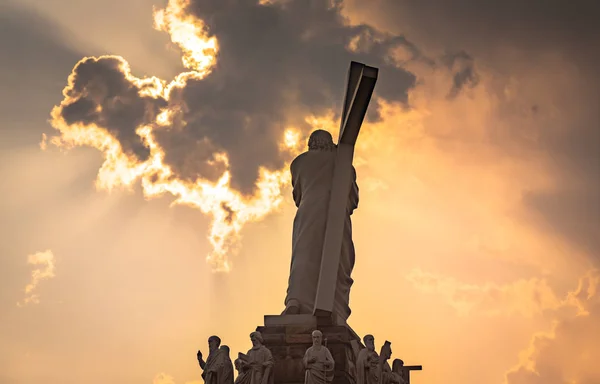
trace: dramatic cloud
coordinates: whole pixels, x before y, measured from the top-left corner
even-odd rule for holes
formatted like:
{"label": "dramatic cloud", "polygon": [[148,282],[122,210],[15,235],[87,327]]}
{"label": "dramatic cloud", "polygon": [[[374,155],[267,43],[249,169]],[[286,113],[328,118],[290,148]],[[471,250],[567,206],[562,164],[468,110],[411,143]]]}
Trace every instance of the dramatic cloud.
{"label": "dramatic cloud", "polygon": [[[307,132],[324,126],[335,134],[348,61],[353,59],[381,67],[380,80],[355,154],[363,203],[354,223],[357,255],[352,324],[359,333],[371,332],[392,340],[406,361],[426,366],[416,381],[459,383],[500,383],[505,375],[509,384],[599,382],[593,358],[598,354],[596,294],[587,297],[593,273],[574,291],[578,278],[599,262],[599,134],[598,17],[590,2],[527,2],[344,0],[342,9],[328,0],[271,0],[159,1],[152,17],[152,0],[140,0],[135,7],[120,7],[117,0],[107,2],[56,0],[51,5],[33,0],[21,1],[45,13],[83,38],[95,31],[96,39],[85,39],[85,55],[68,49],[70,37],[52,33],[58,28],[34,17],[22,18],[0,8],[1,81],[0,130],[7,181],[0,186],[5,206],[0,272],[4,276],[0,299],[7,302],[0,326],[0,380],[28,382],[152,382],[154,374],[163,370],[176,375],[158,375],[156,382],[181,383],[200,377],[194,354],[210,334],[221,334],[235,351],[247,349],[247,333],[268,313],[278,313],[284,292],[293,203],[281,204],[288,181],[287,162],[304,147]],[[17,280],[25,248],[49,243],[65,260],[60,286],[61,305],[18,310],[14,306],[26,281]],[[209,261],[214,268],[227,271],[242,234],[248,260],[239,260],[237,271],[221,280],[200,269],[194,254],[208,245],[187,229],[206,224],[188,209],[163,210],[165,201],[195,207],[209,219]],[[101,153],[104,160],[96,179],[98,189],[140,190],[147,198],[166,197],[149,205],[121,195],[89,194],[89,183]],[[22,147],[35,151],[48,111],[55,105],[51,123],[57,130],[43,141],[47,148],[95,147],[98,152],[77,149],[65,157],[53,151],[33,156]],[[129,17],[145,15],[148,24],[121,22]],[[98,16],[116,9],[121,13],[118,20]],[[181,63],[163,59],[174,52],[181,53]],[[169,37],[173,44],[164,50],[154,49]],[[171,66],[147,64],[149,55]],[[285,214],[266,217],[281,205]],[[102,41],[102,52],[90,40]],[[264,218],[262,225],[245,225]]]}
{"label": "dramatic cloud", "polygon": [[41,281],[55,277],[55,263],[54,256],[51,250],[48,250],[43,252],[39,252],[29,255],[27,259],[28,264],[36,267],[31,274],[31,281],[25,288],[25,297],[22,301],[18,303],[18,306],[24,306],[30,304],[39,304],[39,294],[35,291]]}
{"label": "dramatic cloud", "polygon": [[589,273],[581,280],[577,289],[569,294],[571,298],[581,304],[581,310],[574,316],[566,316],[555,323],[553,330],[549,332],[542,332],[533,336],[529,347],[522,355],[522,360],[517,366],[507,373],[506,384],[539,384],[543,383],[560,384],[576,383],[581,384],[592,384],[600,382],[600,368],[597,363],[597,358],[600,354],[600,295],[598,291],[600,284],[600,271],[594,270]]}
{"label": "dramatic cloud", "polygon": [[545,279],[533,278],[527,280],[523,279],[504,285],[489,283],[482,285],[463,283],[451,277],[441,276],[416,269],[407,274],[407,279],[416,287],[425,292],[442,294],[448,303],[462,315],[469,315],[475,313],[481,313],[488,316],[501,315],[520,315],[528,317],[541,314],[547,310],[556,310],[568,307],[575,308],[580,315],[586,312],[583,302],[590,298],[581,298],[582,284],[591,287],[586,291],[593,296],[596,292],[598,274],[595,270],[587,274],[584,278],[580,279],[577,289],[568,293],[564,298],[560,298],[549,285]]}
{"label": "dramatic cloud", "polygon": [[[64,100],[52,112],[52,124],[61,134],[48,140],[54,144],[68,147],[83,145],[96,147],[104,153],[105,161],[98,176],[98,188],[128,187],[140,180],[146,197],[154,197],[168,192],[177,197],[176,204],[185,204],[196,207],[213,219],[209,236],[214,249],[207,259],[218,270],[229,270],[229,255],[235,251],[241,230],[246,222],[258,220],[277,208],[281,200],[281,189],[288,184],[287,164],[303,146],[307,133],[318,126],[311,124],[339,109],[347,67],[351,60],[361,60],[382,69],[376,95],[389,102],[406,103],[408,91],[416,81],[412,74],[395,65],[390,58],[393,51],[401,48],[419,53],[404,37],[382,34],[367,25],[349,26],[341,14],[341,3],[331,4],[329,0],[275,2],[203,0],[192,1],[170,0],[164,9],[155,9],[155,28],[168,32],[182,53],[182,63],[187,70],[169,82],[155,77],[139,78],[133,75],[126,60],[122,57],[108,56],[84,58],[74,68],[64,92]],[[445,60],[449,66],[458,67],[455,83],[449,93],[454,94],[473,77],[468,64],[455,64],[466,60],[459,56]],[[369,119],[377,119],[377,103],[375,99]]]}
{"label": "dramatic cloud", "polygon": [[[406,33],[409,38],[428,52],[443,52],[451,49],[464,51],[462,66],[472,61],[488,78],[484,94],[478,93],[477,98],[491,104],[495,119],[489,119],[478,131],[486,140],[511,157],[536,158],[546,161],[545,169],[554,179],[551,186],[524,191],[522,199],[536,225],[546,228],[562,237],[580,252],[586,253],[600,263],[600,133],[600,72],[596,69],[600,56],[600,29],[597,21],[600,17],[600,7],[593,0],[579,0],[569,3],[558,0],[484,2],[473,0],[442,1],[438,0],[412,1],[374,0],[370,2],[346,0],[346,13],[356,22],[369,22],[393,33]],[[440,118],[438,136],[444,145],[474,139],[463,131],[450,132]],[[466,80],[480,84],[481,77],[467,66],[459,69],[454,78],[457,85]],[[463,119],[470,120],[469,114],[480,114],[478,108],[466,112]]]}

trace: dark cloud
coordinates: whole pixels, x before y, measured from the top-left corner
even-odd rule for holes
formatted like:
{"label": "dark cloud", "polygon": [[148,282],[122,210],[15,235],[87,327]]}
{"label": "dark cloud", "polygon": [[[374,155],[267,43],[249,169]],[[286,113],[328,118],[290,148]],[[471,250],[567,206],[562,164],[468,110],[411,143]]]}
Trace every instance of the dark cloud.
{"label": "dark cloud", "polygon": [[[353,53],[346,48],[355,36],[375,31],[367,26],[347,26],[338,6],[330,7],[330,0],[295,0],[264,6],[255,1],[192,0],[187,11],[205,21],[210,34],[217,37],[219,44],[218,62],[214,71],[203,80],[188,79],[185,87],[173,90],[171,102],[181,106],[184,113],[182,124],[156,131],[156,138],[166,152],[165,161],[181,178],[193,180],[200,176],[213,179],[221,173],[222,165],[215,165],[214,153],[223,151],[228,153],[233,186],[246,193],[251,191],[258,176],[259,165],[274,169],[280,168],[287,159],[280,153],[279,142],[287,125],[308,131],[304,118],[310,114],[321,115],[331,108],[340,109],[347,69],[351,60],[358,60],[382,69],[376,95],[391,101],[406,102],[408,89],[414,85],[414,75],[392,65],[386,58],[390,47],[400,44],[411,45],[399,36],[383,36],[372,43],[368,49]],[[115,61],[103,60],[85,62],[77,67],[74,94],[79,99],[62,111],[67,122],[95,122],[119,138],[122,144],[142,158],[146,151],[135,135],[135,127],[154,115],[156,101],[141,98],[136,89],[120,74]],[[371,113],[370,119],[378,118]]]}
{"label": "dark cloud", "polygon": [[[278,141],[286,125],[308,131],[304,118],[307,114],[321,114],[332,108],[339,112],[347,66],[353,59],[381,68],[376,97],[407,103],[407,92],[416,83],[413,74],[398,68],[389,59],[390,50],[399,47],[413,59],[432,66],[445,66],[454,78],[447,95],[452,100],[462,91],[480,84],[479,64],[498,74],[496,94],[499,116],[517,124],[500,124],[486,127],[491,141],[508,151],[523,154],[534,148],[552,158],[553,172],[560,178],[556,191],[530,191],[523,200],[547,225],[593,254],[600,254],[598,240],[598,182],[600,178],[599,137],[600,76],[597,69],[600,35],[598,7],[595,2],[579,0],[568,4],[555,0],[480,2],[474,0],[401,2],[380,0],[368,6],[376,8],[382,25],[392,25],[395,34],[384,33],[367,25],[349,25],[342,15],[339,1],[335,7],[327,0],[290,0],[263,7],[254,0],[192,0],[186,11],[205,21],[210,34],[217,37],[219,44],[218,60],[214,71],[203,80],[188,79],[184,87],[173,89],[169,103],[181,107],[184,116],[172,126],[155,130],[156,139],[165,150],[165,161],[181,178],[193,180],[200,176],[215,181],[225,167],[214,155],[221,151],[229,155],[233,186],[246,193],[251,192],[260,165],[272,169],[280,168],[286,159],[279,149]],[[136,126],[150,122],[166,101],[143,97],[124,75],[115,58],[86,61],[75,70],[74,102],[63,110],[63,117],[69,122],[95,122],[116,136],[126,150],[144,159],[148,151],[135,133]],[[517,101],[502,94],[508,81],[543,66],[546,53],[556,53],[586,80],[569,97],[581,99],[578,108],[545,102],[542,94]],[[430,57],[427,44],[432,42],[446,54]],[[367,118],[372,121],[379,117],[376,108],[372,107]],[[518,56],[504,57],[505,49],[519,52]],[[558,111],[560,119],[551,120],[552,111]],[[412,32],[406,37],[401,34],[404,30]]]}
{"label": "dark cloud", "polygon": [[474,65],[474,59],[467,52],[462,51],[455,54],[448,54],[442,57],[440,61],[447,66],[449,70],[453,72],[453,85],[449,92],[448,97],[453,98],[457,96],[464,87],[474,88],[479,82],[479,78]]}
{"label": "dark cloud", "polygon": [[[528,191],[523,202],[548,227],[600,261],[600,111],[600,72],[598,65],[600,58],[600,3],[592,0],[539,0],[525,1],[515,0],[495,1],[459,0],[453,1],[433,0],[411,1],[377,0],[370,2],[347,0],[352,12],[369,14],[379,27],[398,33],[407,33],[407,37],[418,44],[425,53],[434,51],[461,52],[443,57],[438,61],[454,70],[454,86],[449,95],[451,99],[462,88],[478,84],[477,67],[484,67],[494,78],[486,84],[497,105],[497,121],[484,128],[491,142],[511,156],[528,157],[537,152],[548,158],[551,173],[558,179],[553,191]],[[531,77],[544,73],[546,85],[536,84],[539,89],[521,89],[523,94],[506,96],[505,91],[511,80],[526,84]],[[572,82],[564,83],[565,73],[573,76]]]}
{"label": "dark cloud", "polygon": [[600,7],[595,0],[577,0],[566,2],[562,0],[538,0],[524,1],[516,0],[494,1],[460,0],[453,1],[435,0],[410,1],[378,0],[371,2],[363,2],[359,0],[347,0],[362,11],[369,11],[368,7],[375,7],[379,19],[391,29],[400,30],[410,29],[415,34],[432,37],[443,47],[471,49],[478,47],[492,51],[504,44],[514,47],[536,51],[550,47],[564,49],[574,53],[585,47],[587,52],[579,52],[583,55],[590,55],[590,43],[595,43],[600,36],[600,30],[597,21],[600,17]]}
{"label": "dark cloud", "polygon": [[114,57],[106,57],[101,59],[91,58],[81,61],[73,70],[71,81],[73,85],[66,94],[72,101],[63,106],[61,115],[69,125],[78,123],[83,124],[95,124],[105,129],[118,140],[125,153],[132,154],[143,162],[149,157],[149,150],[136,133],[136,129],[155,120],[160,108],[164,108],[168,104],[164,99],[140,95],[145,86],[133,84],[123,71],[123,61]]}
{"label": "dark cloud", "polygon": [[579,123],[574,119],[566,134],[560,135],[545,134],[542,138],[542,143],[552,160],[551,164],[558,174],[559,185],[555,191],[532,191],[525,195],[525,204],[539,214],[542,221],[551,229],[571,241],[578,247],[592,256],[596,263],[600,264],[600,117],[597,109],[591,116],[585,117]]}
{"label": "dark cloud", "polygon": [[210,33],[217,37],[220,49],[217,67],[209,77],[200,81],[191,81],[182,92],[187,105],[186,126],[181,133],[186,138],[175,148],[170,148],[170,139],[161,135],[158,140],[169,150],[167,159],[182,175],[195,178],[194,170],[183,166],[189,156],[194,156],[197,143],[207,136],[216,147],[226,149],[230,158],[233,181],[246,192],[257,177],[258,166],[262,165],[272,169],[281,167],[285,159],[280,155],[277,141],[287,123],[306,129],[303,119],[307,114],[321,114],[333,107],[338,111],[342,100],[346,71],[351,60],[358,60],[381,68],[381,79],[377,87],[377,95],[393,101],[407,101],[407,91],[415,81],[411,74],[393,67],[384,61],[387,46],[400,43],[388,36],[365,52],[355,54],[346,49],[352,38],[372,28],[365,26],[347,27],[338,7],[329,7],[330,1],[288,1],[270,6],[262,6],[253,1],[196,0],[191,2],[188,11],[206,22]]}
{"label": "dark cloud", "polygon": [[37,146],[43,132],[47,130],[48,111],[60,100],[60,92],[64,86],[64,81],[73,67],[73,63],[79,59],[81,55],[65,45],[65,37],[58,27],[38,14],[7,1],[0,0],[0,85],[0,136],[0,147],[5,148],[27,145]]}
{"label": "dark cloud", "polygon": [[600,256],[598,252],[600,248],[600,189],[596,186],[589,191],[562,189],[554,193],[544,192],[532,192],[525,195],[525,203],[540,214],[542,221],[557,233],[572,241],[584,251],[593,256],[600,263]]}

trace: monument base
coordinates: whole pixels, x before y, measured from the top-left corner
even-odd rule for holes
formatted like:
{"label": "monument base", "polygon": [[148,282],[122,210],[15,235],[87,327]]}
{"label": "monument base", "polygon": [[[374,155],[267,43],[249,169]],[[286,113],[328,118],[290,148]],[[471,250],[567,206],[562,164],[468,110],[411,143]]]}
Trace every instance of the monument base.
{"label": "monument base", "polygon": [[305,369],[302,362],[305,352],[312,344],[312,332],[317,329],[323,333],[324,343],[330,351],[335,361],[335,374],[332,384],[356,384],[356,357],[362,346],[360,339],[352,329],[344,322],[339,322],[329,317],[317,317],[310,315],[291,315],[271,316],[267,315],[264,319],[266,325],[257,327],[264,339],[264,344],[271,352],[275,360],[274,371],[274,378],[275,384],[304,384]]}

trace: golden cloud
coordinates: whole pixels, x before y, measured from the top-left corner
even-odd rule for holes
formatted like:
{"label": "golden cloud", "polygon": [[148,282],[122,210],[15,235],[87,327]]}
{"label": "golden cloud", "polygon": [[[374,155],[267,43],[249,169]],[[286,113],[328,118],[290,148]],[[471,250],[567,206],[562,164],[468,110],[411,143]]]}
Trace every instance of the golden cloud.
{"label": "golden cloud", "polygon": [[37,304],[40,302],[39,295],[36,290],[41,281],[50,279],[55,277],[55,260],[53,252],[50,249],[45,251],[35,253],[28,256],[27,259],[28,264],[37,267],[32,270],[31,275],[31,279],[24,289],[25,293],[25,298],[20,302],[16,304],[21,307],[30,304]]}

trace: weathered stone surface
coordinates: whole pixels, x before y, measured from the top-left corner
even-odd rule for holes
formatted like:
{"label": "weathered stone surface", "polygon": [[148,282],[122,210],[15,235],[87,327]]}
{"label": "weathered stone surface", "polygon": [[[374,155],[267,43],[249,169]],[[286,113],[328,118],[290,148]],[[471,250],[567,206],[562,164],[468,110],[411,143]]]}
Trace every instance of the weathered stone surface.
{"label": "weathered stone surface", "polygon": [[260,326],[256,329],[262,333],[266,347],[272,352],[275,361],[274,372],[275,384],[303,384],[305,371],[302,360],[306,351],[312,344],[311,332],[318,328],[323,334],[327,347],[330,351],[335,361],[335,376],[332,384],[356,384],[355,364],[357,351],[362,345],[359,338],[348,325],[338,325],[330,318],[323,319],[308,315],[284,315],[282,316],[265,316],[265,326]]}
{"label": "weathered stone surface", "polygon": [[317,325],[317,318],[311,315],[268,315],[264,316],[265,326],[268,327],[281,326],[302,325]]}
{"label": "weathered stone surface", "polygon": [[261,332],[263,336],[265,343],[270,344],[279,344],[284,342],[286,338],[285,339],[285,335],[281,334],[275,334],[263,333]]}

